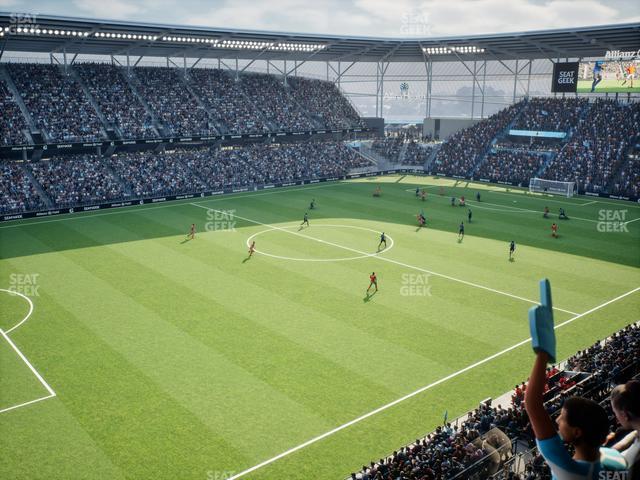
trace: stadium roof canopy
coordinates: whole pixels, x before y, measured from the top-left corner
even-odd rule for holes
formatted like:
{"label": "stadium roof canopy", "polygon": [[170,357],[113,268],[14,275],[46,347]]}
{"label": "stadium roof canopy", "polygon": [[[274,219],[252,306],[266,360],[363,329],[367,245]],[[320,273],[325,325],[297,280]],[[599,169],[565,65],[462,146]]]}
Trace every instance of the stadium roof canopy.
{"label": "stadium roof canopy", "polygon": [[640,48],[640,23],[634,23],[511,33],[438,37],[382,38],[339,35],[325,35],[183,26],[52,16],[0,13],[0,53],[6,51],[79,54],[206,58],[308,61],[405,62],[477,60],[552,59],[602,57],[609,50],[636,51]]}

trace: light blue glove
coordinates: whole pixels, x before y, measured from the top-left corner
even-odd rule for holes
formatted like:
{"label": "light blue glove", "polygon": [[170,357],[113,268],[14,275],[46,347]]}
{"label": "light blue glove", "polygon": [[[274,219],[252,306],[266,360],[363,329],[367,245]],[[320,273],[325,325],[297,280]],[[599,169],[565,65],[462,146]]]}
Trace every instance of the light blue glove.
{"label": "light blue glove", "polygon": [[528,313],[530,330],[532,341],[532,347],[535,352],[544,351],[550,356],[549,363],[555,363],[556,359],[556,340],[555,336],[551,292],[550,282],[547,278],[540,281],[540,295],[541,305],[530,308]]}

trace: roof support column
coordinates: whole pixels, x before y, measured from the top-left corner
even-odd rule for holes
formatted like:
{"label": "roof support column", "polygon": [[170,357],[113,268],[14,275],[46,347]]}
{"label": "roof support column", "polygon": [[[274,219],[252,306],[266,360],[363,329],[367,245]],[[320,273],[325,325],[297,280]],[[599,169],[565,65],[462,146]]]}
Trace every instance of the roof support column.
{"label": "roof support column", "polygon": [[473,64],[472,83],[472,89],[471,110],[471,119],[475,118],[474,117],[475,109],[475,89],[477,78],[476,80],[477,68],[477,61],[474,60]]}
{"label": "roof support column", "polygon": [[527,86],[526,95],[527,99],[529,97],[530,87],[530,83],[532,71],[532,59],[529,60],[528,71]]}
{"label": "roof support column", "polygon": [[431,118],[432,96],[432,90],[433,68],[433,63],[431,59],[429,61],[428,90],[428,94],[427,111],[427,118]]}
{"label": "roof support column", "polygon": [[287,62],[285,58],[284,62],[283,77],[283,83],[286,88],[287,85]]}
{"label": "roof support column", "polygon": [[482,94],[481,112],[480,119],[484,118],[485,95],[486,81],[486,74],[487,62],[485,58],[483,66],[483,73]]}
{"label": "roof support column", "polygon": [[516,59],[516,61],[514,73],[514,79],[513,94],[513,98],[512,102],[515,103],[516,97],[517,86],[518,74],[518,59]]}

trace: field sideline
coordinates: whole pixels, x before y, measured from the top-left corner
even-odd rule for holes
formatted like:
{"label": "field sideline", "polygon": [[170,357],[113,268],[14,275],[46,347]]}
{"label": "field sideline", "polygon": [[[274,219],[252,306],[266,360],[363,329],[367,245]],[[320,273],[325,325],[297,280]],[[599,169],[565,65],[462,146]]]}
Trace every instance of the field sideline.
{"label": "field sideline", "polygon": [[[480,399],[498,396],[526,377],[532,361],[525,312],[537,300],[537,279],[549,277],[553,286],[560,359],[639,319],[640,305],[640,205],[590,197],[547,197],[505,187],[439,178],[398,175],[135,207],[0,224],[0,289],[19,288],[29,299],[1,292],[0,446],[7,461],[0,465],[1,478],[303,478],[344,478],[362,465],[434,429],[446,409],[452,418],[474,407]],[[457,241],[457,224],[467,220],[467,208],[450,207],[450,197],[465,195],[474,214],[463,241]],[[377,272],[381,291],[373,295],[364,294],[371,271]],[[310,227],[299,228],[302,216],[313,197],[319,207],[310,213]],[[417,229],[415,214],[424,209],[428,228]],[[380,231],[390,236],[388,248],[377,251]],[[247,242],[255,238],[259,253],[247,259]],[[508,262],[508,241],[517,243],[515,262]],[[184,238],[191,222],[198,226],[195,241]],[[428,191],[425,203],[414,197],[416,185]],[[559,223],[560,239],[550,238],[551,222]],[[571,219],[558,222],[556,212],[562,205]],[[382,197],[372,198],[373,185],[381,185]],[[602,231],[603,220],[622,232]],[[545,204],[552,210],[551,219],[541,218]]]}

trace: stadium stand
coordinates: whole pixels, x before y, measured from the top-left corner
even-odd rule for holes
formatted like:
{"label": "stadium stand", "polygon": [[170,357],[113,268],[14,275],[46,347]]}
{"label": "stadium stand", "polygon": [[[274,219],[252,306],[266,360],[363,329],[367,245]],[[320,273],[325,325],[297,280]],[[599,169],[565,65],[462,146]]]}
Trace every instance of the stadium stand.
{"label": "stadium stand", "polygon": [[506,128],[514,119],[522,107],[522,101],[506,108],[494,115],[482,121],[455,134],[445,142],[435,158],[435,167],[436,173],[443,173],[450,176],[469,176],[473,170],[483,159],[494,138]]}
{"label": "stadium stand", "polygon": [[225,133],[241,134],[252,133],[262,133],[270,130],[263,120],[254,103],[249,101],[244,95],[237,84],[226,71],[218,69],[191,69],[188,76],[189,83],[208,109],[225,128]]}
{"label": "stadium stand", "polygon": [[492,181],[504,181],[518,184],[526,186],[529,182],[529,179],[535,176],[545,162],[545,156],[525,151],[502,150],[498,150],[488,154],[486,160],[476,171],[475,176],[482,179],[488,179]]}
{"label": "stadium stand", "polygon": [[56,157],[48,161],[32,162],[24,165],[32,172],[33,176],[56,207],[73,207],[125,198],[125,192],[121,184],[109,170],[101,158],[96,155],[70,155],[72,156]]}
{"label": "stadium stand", "polygon": [[28,144],[28,139],[24,131],[28,128],[22,113],[13,96],[7,87],[4,79],[0,78],[0,111],[2,111],[2,122],[0,122],[0,138],[3,145],[13,145]]}
{"label": "stadium stand", "polygon": [[0,167],[0,212],[4,214],[13,214],[22,212],[42,209],[46,207],[46,204],[39,194],[34,184],[22,168],[21,164],[14,162],[1,162]]}
{"label": "stadium stand", "polygon": [[122,138],[129,139],[153,138],[158,136],[151,119],[123,76],[123,69],[109,64],[80,64],[73,67],[78,73],[81,79],[85,83],[106,119],[109,123],[119,130]]}
{"label": "stadium stand", "polygon": [[[352,473],[350,478],[354,480],[394,480],[400,478],[408,480],[433,480],[483,478],[506,480],[550,480],[550,472],[534,447],[534,440],[523,402],[526,381],[511,393],[511,405],[507,407],[500,405],[493,407],[487,401],[454,423],[449,422],[422,438],[394,452],[389,456],[364,466],[361,471]],[[640,375],[640,324],[633,324],[624,328],[607,339],[577,353],[565,362],[547,371],[547,387],[545,395],[545,405],[552,416],[557,415],[566,399],[573,395],[579,395],[595,400],[608,410],[613,432],[616,428],[608,398],[613,387]],[[526,449],[518,452],[519,446]]]}
{"label": "stadium stand", "polygon": [[244,94],[251,99],[267,120],[274,126],[276,131],[299,131],[310,130],[315,127],[310,119],[295,102],[283,85],[282,81],[278,81],[275,76],[271,75],[252,73],[241,74],[239,85]]}
{"label": "stadium stand", "polygon": [[[46,161],[23,163],[3,162],[3,213],[17,213],[44,208],[44,203],[38,193],[39,186],[55,207],[72,207],[109,201],[137,199],[159,196],[192,193],[229,187],[245,187],[261,184],[346,175],[349,170],[369,165],[368,161],[341,142],[311,142],[283,145],[268,145],[258,144],[232,149],[200,148],[122,153],[108,157],[93,155],[56,156]],[[33,184],[26,172],[30,173],[37,184]]]}
{"label": "stadium stand", "polygon": [[102,140],[105,136],[101,123],[93,107],[84,94],[81,87],[73,77],[64,73],[62,67],[54,65],[18,63],[9,63],[7,68],[27,107],[37,127],[43,131],[51,142],[88,142]]}
{"label": "stadium stand", "polygon": [[171,135],[178,136],[201,135],[214,135],[218,133],[210,121],[208,114],[189,93],[179,77],[180,73],[176,68],[154,67],[138,67],[131,70],[137,81],[136,85],[138,90],[152,110],[154,114]]}
{"label": "stadium stand", "polygon": [[[544,173],[543,178],[562,181],[575,181],[579,189],[596,193],[606,191],[608,186],[615,181],[615,174],[622,166],[625,152],[640,135],[640,103],[622,104],[612,100],[598,99],[590,105],[588,110],[580,120],[575,133],[565,147],[556,157]],[[623,193],[632,192],[634,185],[627,185]]]}
{"label": "stadium stand", "polygon": [[340,93],[338,88],[334,83],[320,80],[301,77],[293,77],[288,80],[293,97],[297,100],[299,104],[304,106],[311,116],[318,119],[325,128],[332,129],[339,129],[365,126],[351,103]]}
{"label": "stadium stand", "polygon": [[584,98],[534,98],[524,102],[522,110],[512,128],[519,130],[542,131],[567,132],[574,128],[588,106],[588,99]]}

